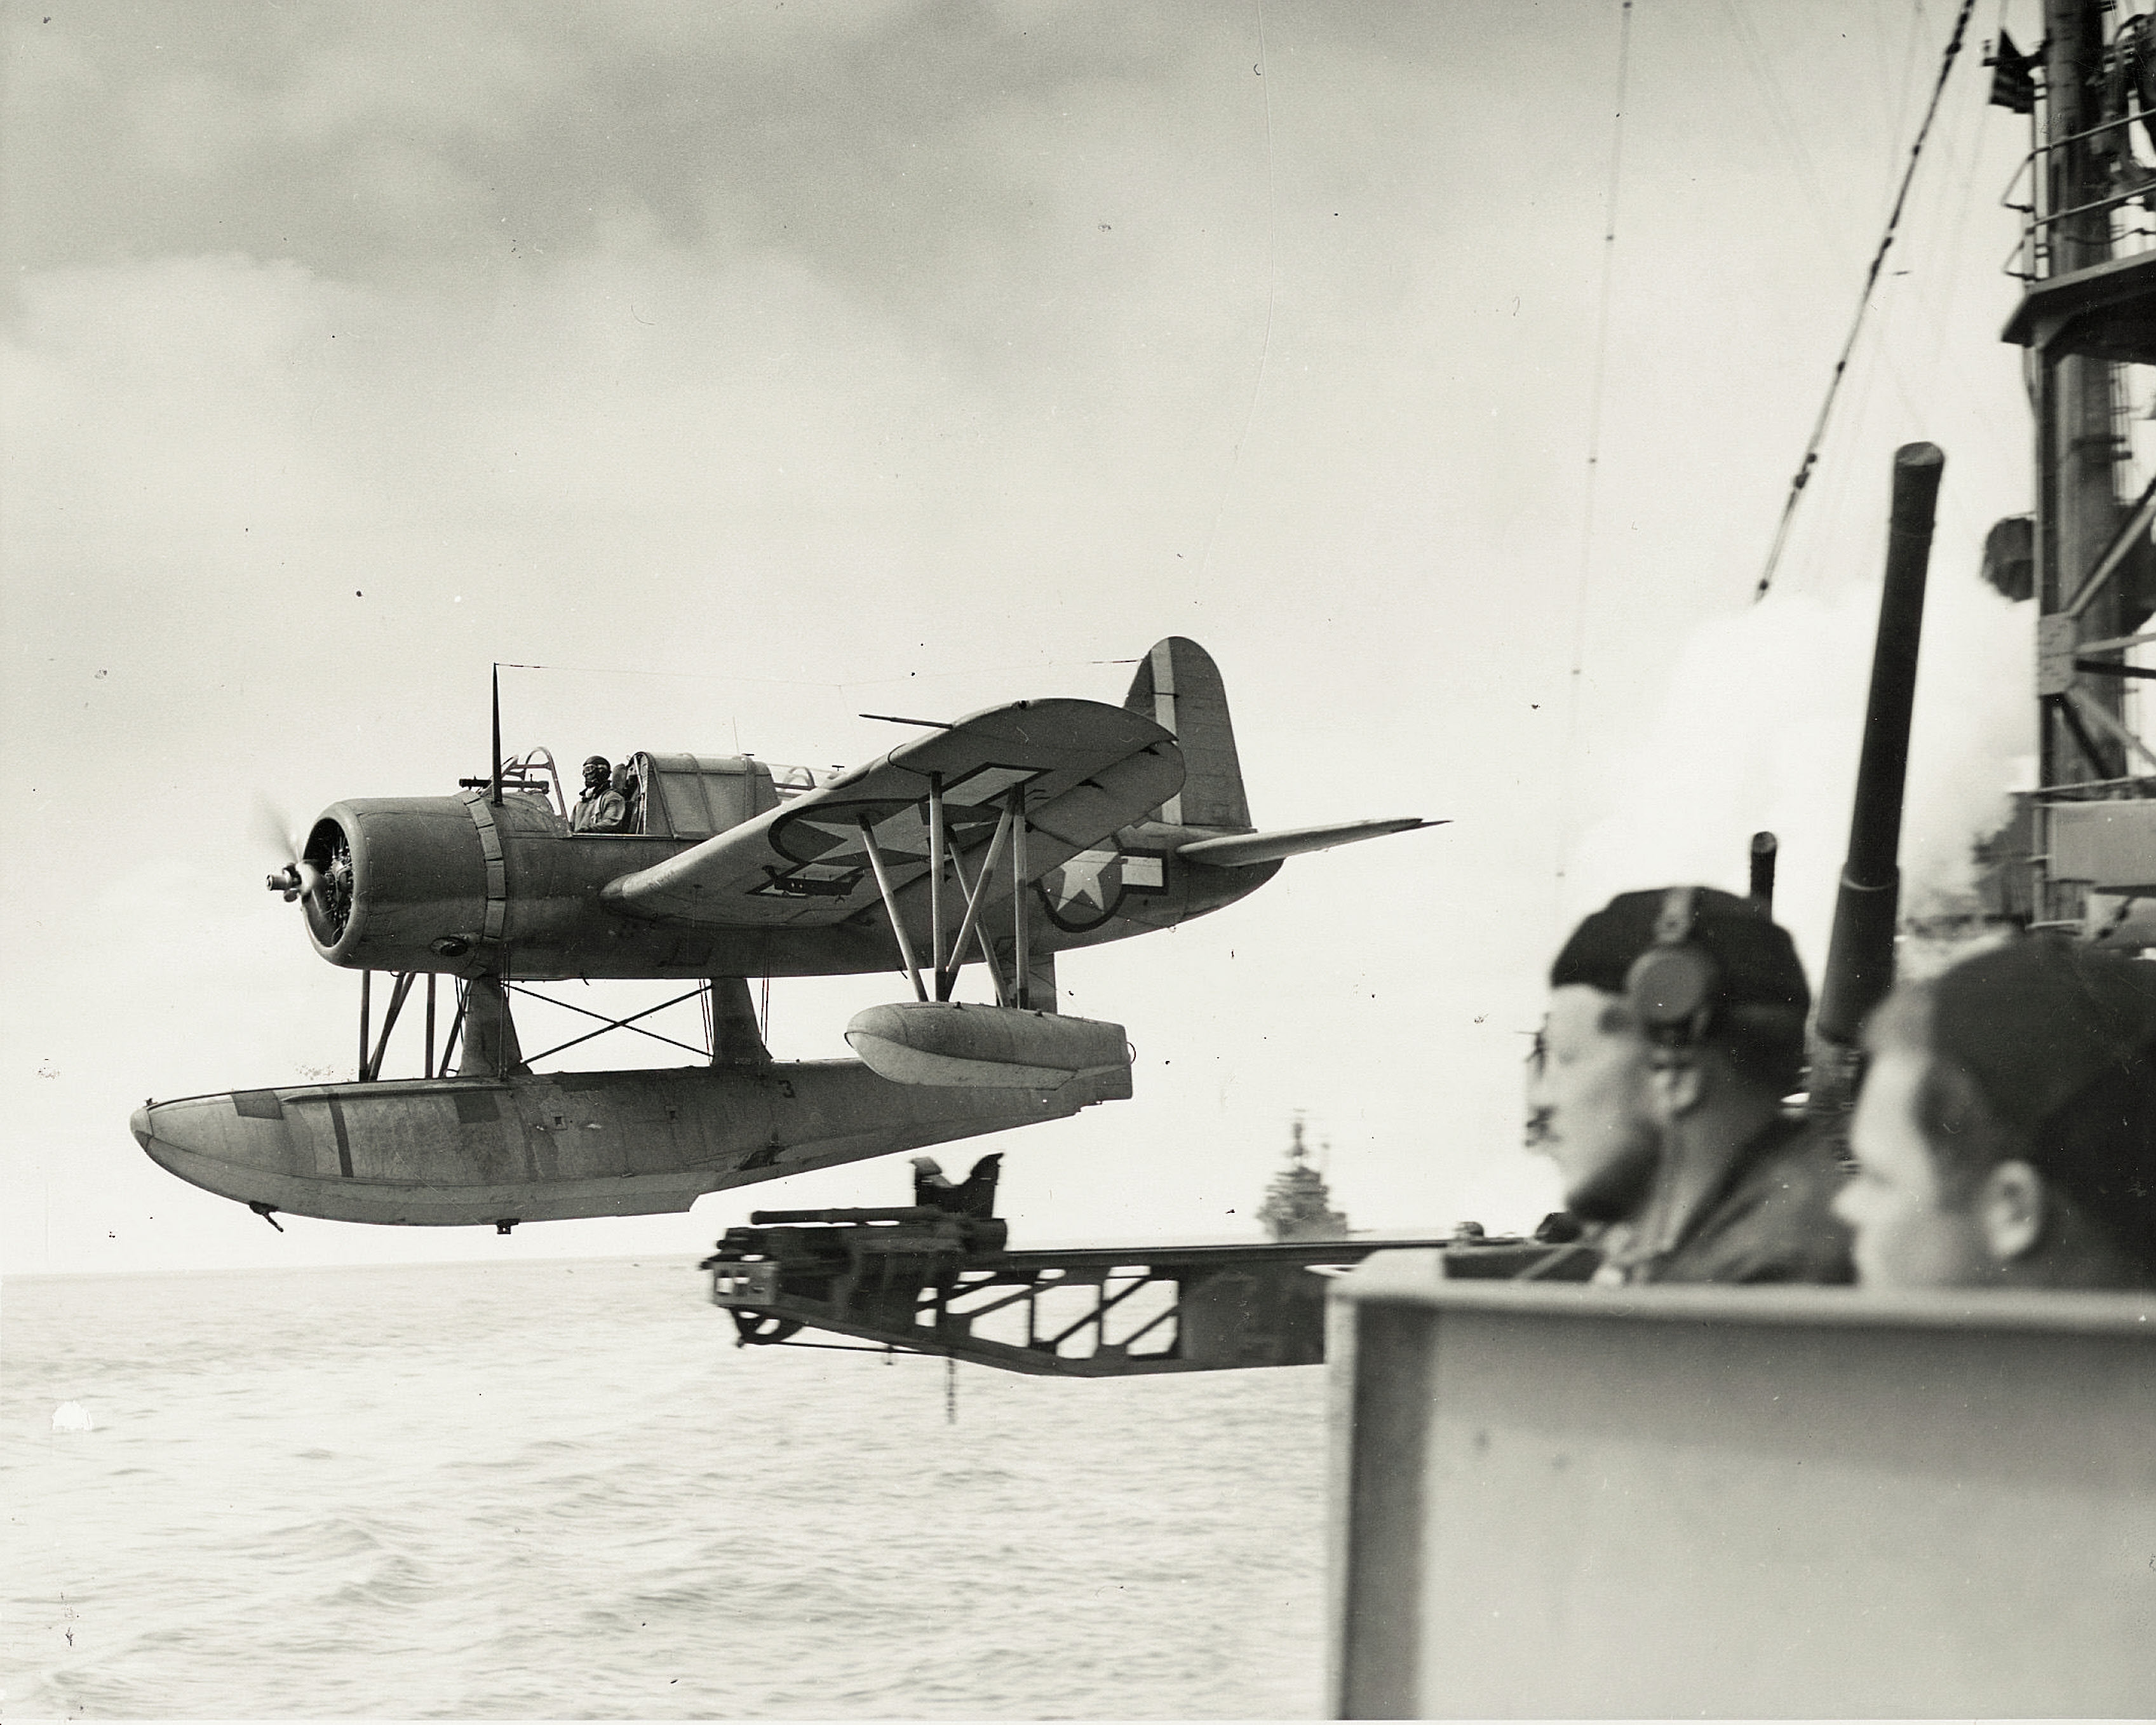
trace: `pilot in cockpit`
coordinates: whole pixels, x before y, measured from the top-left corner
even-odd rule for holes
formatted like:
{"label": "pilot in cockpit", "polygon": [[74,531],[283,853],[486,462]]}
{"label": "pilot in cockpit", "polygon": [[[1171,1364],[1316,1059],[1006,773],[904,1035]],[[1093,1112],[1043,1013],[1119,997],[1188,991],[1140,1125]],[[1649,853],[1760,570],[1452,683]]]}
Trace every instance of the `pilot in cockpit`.
{"label": "pilot in cockpit", "polygon": [[583,768],[583,790],[573,810],[571,824],[572,833],[616,833],[624,829],[628,813],[628,801],[613,787],[613,770],[607,757],[593,756],[586,759]]}

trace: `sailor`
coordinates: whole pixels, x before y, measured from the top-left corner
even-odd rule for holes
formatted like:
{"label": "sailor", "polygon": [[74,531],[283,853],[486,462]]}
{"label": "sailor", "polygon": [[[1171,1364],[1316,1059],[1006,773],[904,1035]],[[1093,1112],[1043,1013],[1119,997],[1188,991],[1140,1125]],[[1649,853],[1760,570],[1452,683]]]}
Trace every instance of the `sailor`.
{"label": "sailor", "polygon": [[1551,968],[1546,1017],[1529,1055],[1525,1089],[1527,1147],[1550,1157],[1557,1165],[1567,1211],[1580,1225],[1568,1230],[1553,1217],[1557,1232],[1608,1250],[1620,1245],[1645,1198],[1659,1157],[1659,1137],[1648,1103],[1649,1046],[1621,992],[1625,965],[1607,957],[1602,921],[1590,917],[1570,938]]}
{"label": "sailor", "polygon": [[613,768],[607,757],[595,756],[587,758],[583,766],[583,790],[573,810],[571,825],[574,833],[610,833],[620,831],[626,820],[628,805],[623,796],[613,788]]}
{"label": "sailor", "polygon": [[1701,886],[1622,894],[1579,927],[1553,973],[1553,983],[1581,983],[1622,1002],[1614,1031],[1642,1045],[1644,1077],[1629,1068],[1620,1087],[1625,1138],[1635,1145],[1640,1113],[1649,1122],[1657,1149],[1644,1182],[1633,1159],[1613,1164],[1601,1178],[1630,1207],[1602,1243],[1605,1258],[1595,1280],[1606,1282],[1846,1282],[1854,1279],[1847,1231],[1830,1210],[1841,1179],[1837,1158],[1822,1137],[1785,1114],[1783,1098],[1800,1081],[1810,993],[1789,936],[1747,900]]}
{"label": "sailor", "polygon": [[2035,936],[1968,959],[1928,983],[1900,986],[1876,1014],[1865,1034],[1872,1060],[1851,1127],[1857,1170],[1835,1205],[1856,1231],[1856,1260],[1866,1286],[2156,1288],[2156,968],[2058,938]]}

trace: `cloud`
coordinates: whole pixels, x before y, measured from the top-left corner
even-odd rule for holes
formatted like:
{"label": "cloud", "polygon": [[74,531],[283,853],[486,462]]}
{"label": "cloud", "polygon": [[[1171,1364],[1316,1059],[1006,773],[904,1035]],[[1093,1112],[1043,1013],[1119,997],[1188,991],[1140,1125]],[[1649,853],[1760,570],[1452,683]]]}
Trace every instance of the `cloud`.
{"label": "cloud", "polygon": [[[1713,33],[1676,33],[1639,59],[1607,367],[1595,371],[1604,157],[1596,127],[1527,117],[1599,112],[1614,21],[1527,8],[393,4],[367,11],[69,6],[48,29],[14,13],[4,172],[8,886],[33,909],[27,1016],[93,1062],[100,1096],[49,1115],[55,1170],[140,1160],[114,1111],[144,1092],[275,1075],[350,1040],[351,982],[310,958],[261,886],[246,804],[259,785],[302,814],[335,796],[436,793],[483,767],[495,660],[586,668],[504,675],[511,747],[756,749],[778,760],[859,761],[889,746],[861,710],[932,716],[1029,695],[1122,696],[1127,657],[1172,631],[1206,643],[1228,674],[1249,782],[1267,824],[1420,812],[1457,824],[1296,862],[1251,903],[1168,937],[1082,955],[1066,967],[1081,1009],[1127,1024],[1147,1060],[1140,1100],[1018,1140],[1009,1189],[1034,1234],[1144,1224],[1151,1232],[1255,1199],[1293,1107],[1324,1127],[1358,1219],[1532,1219],[1538,1173],[1516,1150],[1518,1037],[1558,932],[1549,920],[1557,829],[1582,823],[1608,841],[1583,849],[1575,893],[1693,873],[1741,879],[1745,838],[1781,829],[1791,904],[1831,898],[1869,639],[1869,603],[1835,584],[1875,564],[1877,511],[1834,504],[1867,453],[1934,434],[1953,450],[1935,606],[1980,531],[2026,490],[2012,359],[1962,367],[1996,331],[1974,290],[1953,332],[1958,371],[1993,380],[1980,412],[1923,426],[1865,406],[1863,353],[1790,562],[1793,594],[1694,634],[1748,588],[1854,283],[1806,237],[1755,92]],[[1791,12],[1815,170],[1861,202],[1895,140],[1840,96],[1878,47],[1855,9]],[[1917,740],[1926,776],[1984,788],[1954,707],[2022,686],[2015,623],[1936,611]],[[830,1055],[886,978],[780,990],[789,1051]],[[85,885],[183,857],[196,869],[177,902],[86,906]],[[1578,610],[1585,411],[1606,383],[1595,544]],[[1576,628],[1587,644],[1576,762],[1561,718]],[[1944,340],[1922,273],[1897,287],[1928,352]],[[1912,803],[1911,856],[1962,819]],[[1931,680],[1964,657],[1995,685]]]}

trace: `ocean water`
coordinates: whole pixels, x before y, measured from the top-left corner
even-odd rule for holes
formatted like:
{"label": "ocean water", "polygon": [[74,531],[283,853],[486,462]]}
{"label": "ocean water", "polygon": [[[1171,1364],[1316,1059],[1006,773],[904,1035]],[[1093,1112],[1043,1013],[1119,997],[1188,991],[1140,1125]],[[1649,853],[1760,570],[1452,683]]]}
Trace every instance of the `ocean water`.
{"label": "ocean water", "polygon": [[[0,1314],[0,1485],[6,1506],[0,1707],[9,1717],[1262,1717],[1316,1716],[1322,1671],[1324,1373],[1312,1368],[1096,1383],[1034,1379],[960,1366],[950,1424],[942,1361],[783,1348],[739,1349],[690,1264],[645,1260],[9,1281]],[[92,1429],[54,1430],[55,1410],[79,1402]]]}

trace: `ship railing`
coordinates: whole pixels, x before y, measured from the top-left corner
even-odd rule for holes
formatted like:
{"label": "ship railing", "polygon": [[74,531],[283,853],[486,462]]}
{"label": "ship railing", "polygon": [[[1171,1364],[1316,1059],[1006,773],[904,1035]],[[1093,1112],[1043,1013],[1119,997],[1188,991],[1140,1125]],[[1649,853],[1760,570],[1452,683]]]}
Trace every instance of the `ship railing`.
{"label": "ship railing", "polygon": [[[2156,248],[2156,227],[2143,223],[2123,225],[2108,220],[2111,213],[2134,203],[2156,213],[2156,166],[2142,161],[2133,151],[2130,127],[2144,121],[2156,126],[2156,115],[2135,112],[2034,146],[2020,160],[2001,198],[2002,206],[2023,216],[2021,233],[2002,267],[2004,272],[2027,282],[2044,281],[2061,272],[2056,266],[2057,230],[2061,223],[2103,214],[2107,218],[2107,241],[2115,249],[2123,247],[2128,255]],[[2123,132],[2123,157],[2147,177],[2129,188],[2061,208],[2050,208],[2051,157],[2069,146],[2112,132]]]}
{"label": "ship railing", "polygon": [[2156,775],[2143,773],[2110,778],[2066,782],[2034,788],[2025,793],[2041,803],[2098,800],[2136,800],[2156,798]]}

